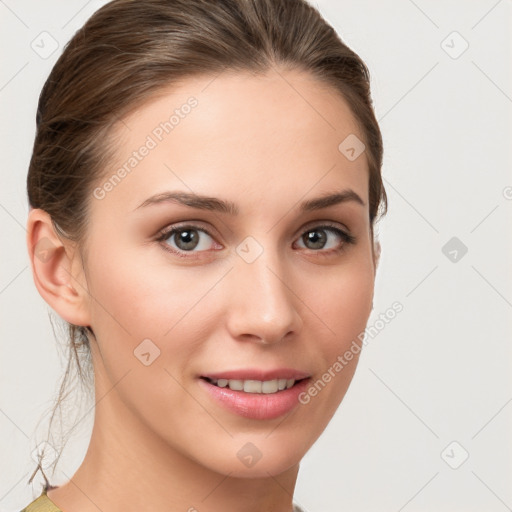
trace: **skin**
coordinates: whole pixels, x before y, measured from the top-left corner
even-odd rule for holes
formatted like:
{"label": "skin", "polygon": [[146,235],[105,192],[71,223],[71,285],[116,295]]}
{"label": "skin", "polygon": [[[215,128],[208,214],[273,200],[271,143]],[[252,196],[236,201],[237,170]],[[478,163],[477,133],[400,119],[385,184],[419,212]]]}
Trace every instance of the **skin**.
{"label": "skin", "polygon": [[[306,405],[298,405],[289,415],[270,420],[246,419],[215,404],[198,384],[198,376],[206,372],[244,368],[294,368],[308,372],[314,383],[349,347],[365,327],[371,312],[378,250],[373,244],[368,216],[368,165],[365,154],[350,162],[337,148],[350,133],[364,139],[345,101],[337,93],[302,71],[275,69],[258,76],[240,72],[188,79],[179,86],[163,91],[124,119],[116,129],[117,156],[104,174],[107,180],[145,141],[154,128],[193,95],[199,103],[104,199],[90,198],[88,230],[82,254],[72,242],[58,238],[45,211],[32,209],[28,221],[28,244],[35,283],[41,295],[62,318],[75,324],[91,326],[97,339],[91,338],[96,397],[94,426],[88,452],[70,481],[47,494],[65,512],[152,510],[156,512],[201,511],[290,512],[300,460],[323,431],[345,395],[357,365],[358,355]],[[201,210],[169,202],[138,208],[145,200],[158,193],[179,190],[212,196],[237,203],[239,216]],[[180,257],[165,250],[165,244],[179,251],[179,237],[155,241],[161,229],[191,221],[211,233],[196,232],[201,245]],[[316,211],[299,213],[298,202],[344,189],[353,189],[365,204],[349,201]],[[264,252],[249,264],[235,250],[248,235],[255,239]],[[133,352],[147,338],[159,348],[161,354],[146,367]],[[236,454],[249,441],[263,454],[253,467],[245,467]],[[357,237],[354,244],[345,243],[334,231],[314,229],[327,221]],[[311,231],[327,236],[326,247],[307,245],[302,235]],[[38,244],[46,237],[52,245],[44,261],[36,255]]]}

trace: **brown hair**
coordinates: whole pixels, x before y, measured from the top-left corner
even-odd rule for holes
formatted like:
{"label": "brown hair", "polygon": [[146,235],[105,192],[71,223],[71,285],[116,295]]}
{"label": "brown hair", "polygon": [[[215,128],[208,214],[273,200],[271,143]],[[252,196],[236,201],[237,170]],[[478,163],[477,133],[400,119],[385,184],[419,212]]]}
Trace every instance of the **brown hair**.
{"label": "brown hair", "polygon": [[[372,237],[374,221],[387,211],[387,199],[381,176],[383,149],[381,133],[373,111],[368,69],[358,55],[343,43],[337,34],[316,9],[303,0],[114,0],[99,9],[71,39],[53,68],[41,92],[37,112],[37,130],[27,178],[28,199],[31,207],[40,208],[49,213],[57,233],[83,246],[93,186],[100,180],[115,147],[110,137],[113,125],[160,90],[193,75],[218,73],[228,69],[263,73],[278,64],[305,71],[336,90],[346,99],[363,133],[369,167],[369,212]],[[69,362],[76,360],[81,377],[79,351],[88,352],[87,328],[69,325]],[[53,413],[60,402],[70,368],[69,363]]]}

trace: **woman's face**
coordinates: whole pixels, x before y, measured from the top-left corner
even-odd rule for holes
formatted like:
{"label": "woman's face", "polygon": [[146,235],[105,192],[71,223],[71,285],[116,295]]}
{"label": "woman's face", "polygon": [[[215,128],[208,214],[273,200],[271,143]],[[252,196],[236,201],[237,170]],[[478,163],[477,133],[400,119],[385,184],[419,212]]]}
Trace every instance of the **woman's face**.
{"label": "woman's face", "polygon": [[[360,342],[372,305],[375,272],[368,208],[368,163],[360,142],[362,135],[346,103],[336,93],[303,72],[284,70],[260,76],[226,72],[216,77],[190,78],[156,97],[120,122],[116,132],[116,156],[91,196],[84,275],[78,277],[88,291],[88,316],[97,339],[92,344],[98,398],[108,403],[96,417],[96,426],[122,439],[124,431],[136,432],[141,445],[159,446],[217,472],[245,477],[275,475],[297,464],[328,423],[347,390],[357,364]],[[336,199],[322,203],[318,199],[339,194]]]}

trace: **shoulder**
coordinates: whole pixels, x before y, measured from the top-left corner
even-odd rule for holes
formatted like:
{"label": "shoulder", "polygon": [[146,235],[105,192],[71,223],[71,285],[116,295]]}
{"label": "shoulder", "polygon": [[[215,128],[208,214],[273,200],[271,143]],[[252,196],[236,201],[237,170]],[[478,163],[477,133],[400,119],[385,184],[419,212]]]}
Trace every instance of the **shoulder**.
{"label": "shoulder", "polygon": [[34,500],[19,512],[61,512],[59,508],[52,502],[46,494],[46,490],[43,490],[40,496]]}

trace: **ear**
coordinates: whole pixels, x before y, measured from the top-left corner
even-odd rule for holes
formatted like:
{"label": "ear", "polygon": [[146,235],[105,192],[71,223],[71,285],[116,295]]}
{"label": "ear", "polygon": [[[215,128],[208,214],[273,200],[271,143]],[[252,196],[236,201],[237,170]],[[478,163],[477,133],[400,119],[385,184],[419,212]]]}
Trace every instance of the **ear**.
{"label": "ear", "polygon": [[377,270],[380,259],[381,251],[381,246],[380,241],[376,240],[375,239],[373,246],[373,247],[374,269],[375,275]]}
{"label": "ear", "polygon": [[89,308],[88,310],[89,296],[81,259],[75,242],[63,240],[58,236],[48,213],[41,209],[30,209],[27,224],[27,245],[34,282],[41,296],[60,317],[71,324],[82,326],[90,326]]}

